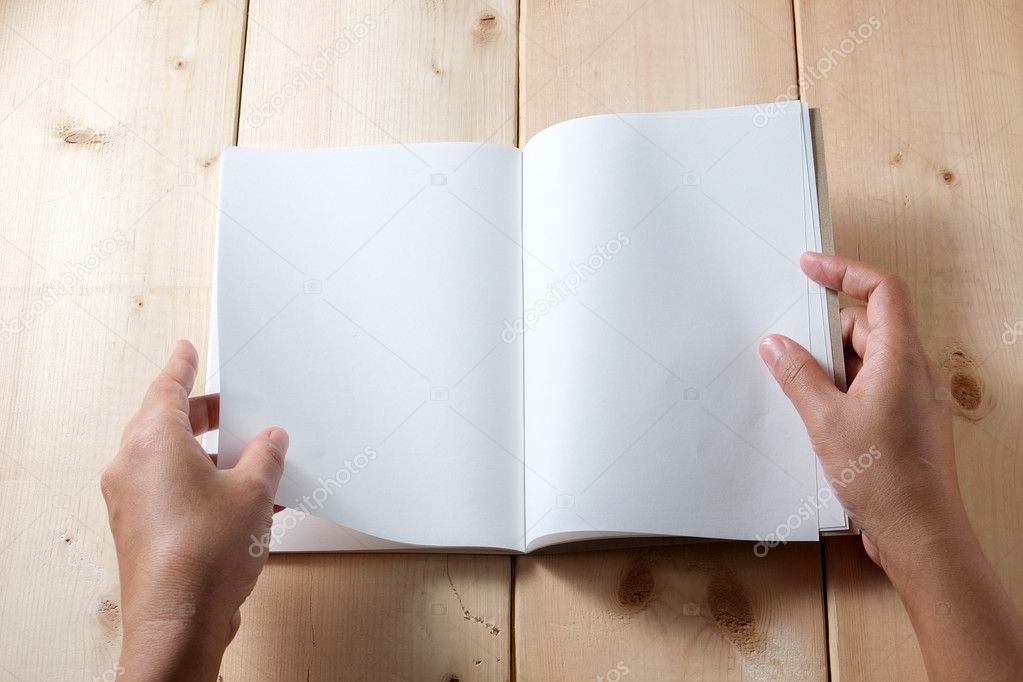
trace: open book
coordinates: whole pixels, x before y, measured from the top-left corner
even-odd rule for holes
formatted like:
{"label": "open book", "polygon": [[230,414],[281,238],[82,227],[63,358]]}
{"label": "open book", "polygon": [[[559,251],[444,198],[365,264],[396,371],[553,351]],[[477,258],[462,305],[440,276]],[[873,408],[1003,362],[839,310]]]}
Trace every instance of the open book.
{"label": "open book", "polygon": [[693,112],[595,116],[560,123],[535,135],[522,150],[495,144],[437,143],[305,150],[227,149],[223,154],[209,385],[222,393],[219,463],[232,467],[246,440],[267,426],[284,426],[292,438],[277,502],[290,508],[275,519],[272,548],[285,551],[403,550],[527,552],[559,543],[639,536],[813,541],[822,529],[846,527],[845,513],[831,496],[798,416],[757,356],[760,337],[780,332],[807,346],[824,367],[834,368],[827,298],[797,267],[801,251],[823,249],[809,111],[799,102]]}

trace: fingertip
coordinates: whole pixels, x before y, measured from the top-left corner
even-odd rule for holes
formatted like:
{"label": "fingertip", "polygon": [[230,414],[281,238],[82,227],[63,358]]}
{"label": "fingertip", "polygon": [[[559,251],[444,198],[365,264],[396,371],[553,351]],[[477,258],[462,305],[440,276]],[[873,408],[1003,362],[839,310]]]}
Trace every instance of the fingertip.
{"label": "fingertip", "polygon": [[248,442],[235,468],[255,474],[257,478],[265,483],[271,491],[275,491],[282,474],[289,441],[286,431],[278,427],[272,427],[263,430]]}
{"label": "fingertip", "polygon": [[219,428],[220,394],[215,393],[188,398],[188,413],[193,435],[201,435],[209,431]]}
{"label": "fingertip", "polygon": [[800,257],[800,266],[804,273],[809,274],[811,270],[816,270],[824,259],[827,257],[827,254],[811,251],[805,251]]}
{"label": "fingertip", "polygon": [[819,424],[822,407],[830,400],[837,389],[822,367],[806,348],[794,340],[781,335],[773,334],[763,338],[760,348],[761,355],[781,389],[796,408],[808,429],[812,429]]}
{"label": "fingertip", "polygon": [[177,340],[176,340],[172,349],[172,356],[181,355],[197,358],[197,352],[193,344],[187,339],[182,338]]}
{"label": "fingertip", "polygon": [[816,261],[823,257],[827,255],[822,252],[812,251],[806,251],[801,254],[800,260],[803,262],[807,262]]}
{"label": "fingertip", "polygon": [[181,383],[188,383],[186,379],[173,370],[177,362],[183,361],[188,368],[189,374],[193,374],[197,371],[198,365],[198,355],[196,350],[192,343],[186,339],[179,339],[175,343],[167,366],[173,376]]}
{"label": "fingertip", "polygon": [[279,427],[271,427],[265,431],[265,436],[282,455],[287,452],[289,446],[290,440],[289,436],[285,430]]}
{"label": "fingertip", "polygon": [[192,390],[198,370],[198,359],[195,349],[189,341],[180,338],[175,344],[166,363],[151,384],[142,404],[164,409],[169,406],[189,412],[187,400]]}
{"label": "fingertip", "polygon": [[785,352],[785,341],[783,336],[773,334],[764,337],[761,341],[759,347],[759,353],[762,359],[768,367],[773,368]]}

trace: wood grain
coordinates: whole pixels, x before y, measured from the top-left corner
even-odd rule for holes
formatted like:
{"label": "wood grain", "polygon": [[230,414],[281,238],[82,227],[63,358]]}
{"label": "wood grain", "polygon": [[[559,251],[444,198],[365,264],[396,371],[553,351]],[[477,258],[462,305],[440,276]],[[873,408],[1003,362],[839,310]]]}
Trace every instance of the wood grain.
{"label": "wood grain", "polygon": [[520,680],[615,679],[615,669],[625,679],[660,680],[776,679],[817,681],[826,675],[821,578],[817,546],[802,544],[776,548],[765,558],[755,558],[749,544],[741,543],[706,543],[682,547],[521,557],[516,560],[516,664]]}
{"label": "wood grain", "polygon": [[[786,547],[757,559],[750,545],[729,543],[643,550],[523,557],[516,560],[515,613],[516,667],[520,680],[614,679],[624,665],[635,679],[821,679],[827,676],[820,558],[816,546]],[[547,125],[572,117],[602,113],[682,109],[755,103],[795,97],[795,50],[792,8],[788,2],[626,2],[601,4],[599,11],[583,1],[544,2],[523,0],[520,35],[520,123],[523,142]]]}
{"label": "wood grain", "polygon": [[[242,146],[305,147],[457,140],[515,144],[516,7],[513,1],[422,2],[413,6],[393,0],[367,2],[314,0],[290,3],[253,0],[250,4],[238,139]],[[307,556],[272,557],[242,615],[245,623],[224,661],[225,679],[272,679],[505,680],[510,677],[511,603],[511,559],[494,556],[355,555]]]}
{"label": "wood grain", "polygon": [[[951,391],[939,398],[954,400],[958,411],[955,428],[960,483],[970,516],[985,550],[1018,606],[1023,606],[1023,525],[1018,510],[1023,502],[1023,476],[1017,462],[1021,437],[1023,344],[1002,338],[1023,316],[1023,190],[1023,59],[1023,9],[1018,2],[838,2],[798,2],[803,98],[823,111],[837,252],[869,260],[903,274],[915,293],[923,337],[931,356],[948,370]],[[902,606],[886,580],[851,539],[828,540],[826,553],[831,659],[835,679],[925,679],[919,649]],[[850,30],[861,37],[849,43]]]}
{"label": "wood grain", "polygon": [[656,0],[632,0],[598,5],[580,0],[522,0],[520,30],[520,129],[523,143],[541,129],[567,118],[594,114],[702,108],[756,103],[796,98],[795,80],[796,66],[791,3],[781,0],[710,3],[697,1],[667,2]]}
{"label": "wood grain", "polygon": [[[833,220],[838,252],[870,260],[904,274],[916,292],[926,346],[949,372],[962,488],[982,544],[1017,603],[1023,608],[1023,475],[1017,463],[1021,437],[1023,340],[1005,341],[1023,316],[1023,169],[1023,6],[1009,0],[799,1],[775,0],[585,2],[581,0],[522,0],[519,23],[514,2],[354,0],[156,2],[48,3],[10,0],[0,5],[0,147],[0,382],[0,511],[2,515],[0,677],[15,679],[109,679],[117,664],[120,633],[116,563],[97,482],[127,418],[176,337],[191,337],[205,351],[219,150],[230,143],[282,147],[451,140],[515,143],[560,120],[585,114],[721,106],[800,96],[823,111]],[[758,560],[746,544],[711,545],[530,557],[515,560],[515,670],[511,668],[510,560],[496,556],[275,556],[245,610],[242,630],[224,660],[224,678],[229,679],[552,679],[612,677],[620,662],[637,679],[821,679],[827,675],[819,556],[813,547],[780,547]],[[852,537],[826,542],[828,642],[834,679],[924,679],[918,648],[900,602]],[[873,17],[880,23],[850,49],[845,39]]]}
{"label": "wood grain", "polygon": [[0,4],[0,76],[6,92],[0,103],[0,196],[0,321],[0,385],[0,513],[4,521],[0,550],[1,677],[5,679],[112,679],[119,651],[120,607],[115,557],[97,477],[116,449],[121,429],[177,337],[206,338],[214,212],[217,154],[234,136],[245,14],[227,3],[58,2],[43,4],[19,0]]}

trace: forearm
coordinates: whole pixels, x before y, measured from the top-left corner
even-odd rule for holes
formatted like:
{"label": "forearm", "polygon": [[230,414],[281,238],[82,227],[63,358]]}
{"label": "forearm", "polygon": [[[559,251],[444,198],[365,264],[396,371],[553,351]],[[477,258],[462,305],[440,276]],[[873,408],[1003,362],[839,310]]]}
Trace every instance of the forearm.
{"label": "forearm", "polygon": [[[896,564],[885,567],[908,612],[916,632],[929,676],[933,680],[989,679],[993,680],[1014,679],[1023,666],[1023,622],[982,551],[966,520],[963,524],[934,541],[922,542],[913,552],[903,551]],[[905,546],[913,546],[907,537]]]}

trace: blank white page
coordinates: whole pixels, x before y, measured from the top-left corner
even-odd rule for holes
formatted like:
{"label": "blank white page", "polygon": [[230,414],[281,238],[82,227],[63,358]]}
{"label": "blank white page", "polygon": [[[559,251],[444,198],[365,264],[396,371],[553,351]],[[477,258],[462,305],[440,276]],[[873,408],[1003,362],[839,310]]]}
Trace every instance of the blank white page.
{"label": "blank white page", "polygon": [[323,523],[275,525],[274,547],[285,549],[364,549],[401,544],[522,549],[522,344],[500,342],[501,324],[521,311],[520,152],[512,147],[469,144],[422,144],[297,151],[228,148],[223,157],[217,276],[217,366],[211,379],[222,388],[220,456],[225,467],[236,463],[243,441],[269,425],[286,427],[292,441],[277,502],[304,513],[327,518],[345,527],[335,531]]}
{"label": "blank white page", "polygon": [[805,109],[796,102],[763,112],[754,107],[688,113],[590,117],[562,123],[535,136],[524,149],[524,246],[533,257],[524,259],[527,548],[535,548],[560,535],[579,539],[623,532],[757,540],[783,532],[788,539],[817,539],[816,463],[804,426],[758,357],[758,341],[767,332],[781,332],[810,347],[821,362],[830,367],[826,316],[820,316],[823,289],[807,281],[797,265],[800,252],[815,246],[819,227],[813,200],[812,161],[806,155]]}

